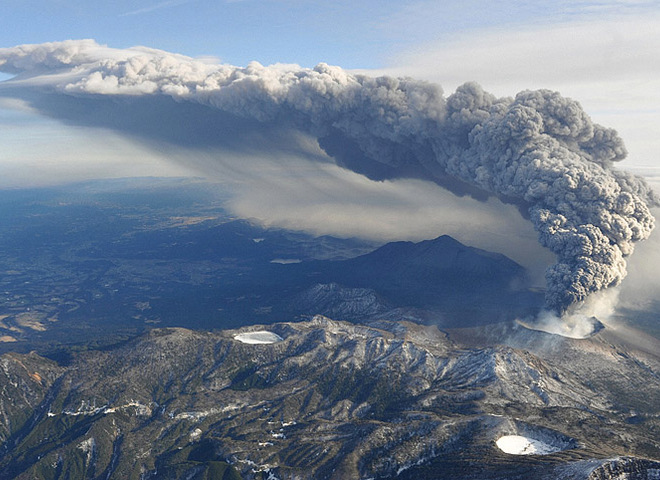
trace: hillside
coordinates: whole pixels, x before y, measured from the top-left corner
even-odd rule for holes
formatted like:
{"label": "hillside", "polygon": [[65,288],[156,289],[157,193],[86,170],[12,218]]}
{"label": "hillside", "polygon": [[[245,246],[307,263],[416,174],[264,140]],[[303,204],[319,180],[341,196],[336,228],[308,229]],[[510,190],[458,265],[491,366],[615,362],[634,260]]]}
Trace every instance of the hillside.
{"label": "hillside", "polygon": [[[118,347],[79,354],[68,367],[58,367],[48,360],[6,354],[1,361],[11,369],[22,363],[30,378],[47,378],[35,386],[24,379],[18,388],[33,396],[10,407],[5,399],[0,414],[15,426],[5,438],[0,463],[0,478],[159,478],[334,479],[359,478],[433,478],[478,479],[530,478],[551,479],[653,478],[660,464],[644,458],[660,459],[660,380],[655,373],[658,359],[615,343],[601,334],[580,342],[525,330],[514,332],[511,343],[525,343],[530,351],[506,345],[466,348],[436,329],[405,322],[381,321],[366,327],[317,317],[310,321],[211,333],[174,328],[158,329]],[[506,436],[524,437],[544,446],[543,455],[512,455],[499,449],[495,441]],[[250,337],[275,343],[253,344]],[[625,383],[630,388],[625,395],[619,390]]]}

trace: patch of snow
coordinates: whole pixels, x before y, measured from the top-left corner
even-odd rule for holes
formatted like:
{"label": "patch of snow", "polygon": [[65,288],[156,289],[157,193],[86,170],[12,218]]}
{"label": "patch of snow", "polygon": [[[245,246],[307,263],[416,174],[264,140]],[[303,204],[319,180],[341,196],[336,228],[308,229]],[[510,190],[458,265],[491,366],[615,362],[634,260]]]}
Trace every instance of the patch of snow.
{"label": "patch of snow", "polygon": [[562,449],[533,438],[517,435],[508,435],[499,438],[496,442],[498,448],[505,453],[515,455],[528,455],[532,454],[539,455],[545,455],[561,451]]}
{"label": "patch of snow", "polygon": [[62,411],[63,415],[71,416],[90,415],[95,415],[105,410],[106,406],[98,407],[95,406],[95,402],[89,403],[83,400],[80,406],[76,411],[70,410],[66,410]]}
{"label": "patch of snow", "polygon": [[[106,405],[99,407],[84,401],[82,401],[80,406],[77,411],[69,410],[63,410],[60,414],[68,416],[93,416],[99,414],[104,414],[104,415],[117,413],[118,411],[126,409],[133,409],[136,416],[150,416],[152,413],[152,408],[139,402],[131,401],[123,405],[113,407],[109,407]],[[48,417],[53,417],[57,415],[50,410],[46,413]]]}
{"label": "patch of snow", "polygon": [[86,461],[88,465],[90,465],[94,456],[96,449],[96,443],[94,437],[90,437],[90,438],[83,441],[77,446],[86,456]]}
{"label": "patch of snow", "polygon": [[280,258],[276,258],[272,260],[271,259],[270,263],[277,264],[295,264],[303,262],[301,261],[303,260],[292,258],[288,259]]}
{"label": "patch of snow", "polygon": [[272,332],[266,331],[256,331],[252,332],[241,333],[234,336],[234,339],[243,343],[248,344],[272,344],[283,341],[283,338],[276,334]]}
{"label": "patch of snow", "polygon": [[87,439],[78,444],[77,447],[84,452],[87,453],[91,451],[95,448],[95,438],[91,437]]}
{"label": "patch of snow", "polygon": [[113,407],[102,408],[103,413],[106,414],[116,413],[121,410],[131,409],[135,409],[135,414],[139,416],[150,416],[152,413],[152,409],[148,406],[135,401],[131,401],[126,404]]}
{"label": "patch of snow", "polygon": [[211,409],[203,411],[187,411],[175,414],[177,415],[170,414],[170,418],[173,418],[177,420],[182,420],[184,419],[198,421],[205,419],[206,417],[220,413],[224,411],[224,409],[211,408]]}
{"label": "patch of snow", "polygon": [[431,455],[427,457],[424,456],[418,459],[417,461],[410,463],[405,464],[399,467],[396,474],[398,476],[404,471],[409,469],[414,466],[418,466],[432,459],[434,455]]}

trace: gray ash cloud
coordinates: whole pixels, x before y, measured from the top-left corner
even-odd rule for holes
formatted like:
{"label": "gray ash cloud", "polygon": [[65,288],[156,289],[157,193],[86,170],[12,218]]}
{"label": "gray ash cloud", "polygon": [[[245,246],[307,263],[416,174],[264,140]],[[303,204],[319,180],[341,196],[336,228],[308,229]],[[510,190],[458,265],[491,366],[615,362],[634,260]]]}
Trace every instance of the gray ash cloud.
{"label": "gray ash cloud", "polygon": [[243,68],[208,64],[183,56],[145,48],[114,50],[89,40],[22,46],[0,50],[0,70],[18,74],[13,88],[26,87],[55,95],[101,98],[171,97],[180,104],[191,102],[269,125],[284,125],[315,136],[321,146],[340,165],[378,180],[408,177],[429,179],[457,194],[483,199],[494,196],[514,205],[534,224],[541,244],[551,250],[558,259],[546,272],[546,306],[558,314],[596,292],[619,284],[626,275],[626,257],[633,253],[634,244],[650,236],[655,221],[649,209],[659,201],[643,179],[614,168],[614,164],[626,157],[625,146],[614,130],[593,123],[577,102],[547,90],[521,92],[514,98],[496,98],[474,83],[466,83],[446,98],[437,85],[407,78],[367,77],[321,63],[311,70],[289,65],[263,66],[255,62]]}

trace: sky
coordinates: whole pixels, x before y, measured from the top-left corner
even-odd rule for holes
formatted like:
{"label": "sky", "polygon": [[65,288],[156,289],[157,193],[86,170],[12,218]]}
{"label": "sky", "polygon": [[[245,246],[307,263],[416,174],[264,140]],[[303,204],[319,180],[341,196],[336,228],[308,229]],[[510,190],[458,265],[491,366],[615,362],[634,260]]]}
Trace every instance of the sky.
{"label": "sky", "polygon": [[[322,62],[369,75],[408,76],[440,84],[447,95],[466,81],[475,81],[497,96],[513,96],[521,90],[547,88],[576,99],[596,122],[616,129],[625,141],[629,156],[621,165],[660,186],[660,164],[656,155],[660,144],[660,2],[636,0],[568,1],[398,1],[380,0],[320,2],[304,0],[187,0],[102,2],[94,0],[4,0],[0,47],[87,38],[112,48],[123,49],[139,45],[193,57],[206,62],[246,66],[249,62],[295,64],[308,68]],[[316,145],[307,145],[272,162],[261,152],[241,153],[242,159],[230,159],[226,151],[221,162],[203,161],[208,152],[195,152],[200,161],[192,160],[190,151],[139,142],[117,130],[63,122],[61,118],[44,115],[25,103],[0,94],[0,187],[47,184],[88,178],[145,175],[203,175],[229,182],[235,190],[233,207],[238,214],[274,225],[303,228],[319,233],[371,236],[385,240],[427,238],[446,232],[468,243],[501,251],[527,264],[547,265],[549,253],[535,243],[536,234],[511,206],[492,200],[486,203],[460,199],[432,185],[413,180],[377,182],[323,161],[311,167],[304,158],[323,154]],[[247,155],[251,163],[272,176],[255,175],[253,167],[245,168]],[[11,77],[0,73],[0,81]]]}

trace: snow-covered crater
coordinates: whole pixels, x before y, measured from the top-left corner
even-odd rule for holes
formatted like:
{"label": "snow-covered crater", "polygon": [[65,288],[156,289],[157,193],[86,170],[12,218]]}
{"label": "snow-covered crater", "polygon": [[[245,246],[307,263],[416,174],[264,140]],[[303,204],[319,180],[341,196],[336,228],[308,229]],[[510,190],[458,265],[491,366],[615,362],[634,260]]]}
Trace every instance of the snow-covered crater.
{"label": "snow-covered crater", "polygon": [[580,448],[579,444],[576,440],[561,433],[541,426],[528,424],[521,421],[509,419],[503,419],[503,422],[497,430],[500,431],[494,436],[496,446],[504,453],[514,455],[547,455],[567,450]]}
{"label": "snow-covered crater", "polygon": [[500,450],[507,454],[520,455],[528,455],[532,454],[539,455],[545,455],[561,451],[563,448],[549,444],[533,438],[519,435],[507,435],[499,438],[496,442],[496,444]]}
{"label": "snow-covered crater", "polygon": [[238,334],[234,336],[234,339],[243,343],[248,344],[272,344],[283,341],[283,338],[276,334],[272,332],[266,331],[255,331],[253,332],[247,332]]}

